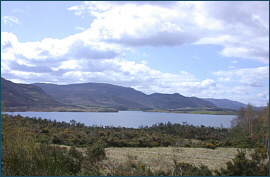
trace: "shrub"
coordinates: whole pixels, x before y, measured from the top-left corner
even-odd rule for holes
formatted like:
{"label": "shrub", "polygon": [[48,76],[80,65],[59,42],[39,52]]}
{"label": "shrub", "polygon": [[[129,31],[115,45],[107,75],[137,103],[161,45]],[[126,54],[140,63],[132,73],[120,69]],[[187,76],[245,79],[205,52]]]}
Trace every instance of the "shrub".
{"label": "shrub", "polygon": [[102,160],[106,155],[105,153],[105,149],[106,145],[103,143],[99,141],[100,142],[97,142],[91,146],[87,147],[87,153],[86,151],[87,157],[87,159],[94,163],[95,163]]}
{"label": "shrub", "polygon": [[32,149],[28,154],[25,148],[19,148],[15,151],[6,152],[5,157],[1,159],[3,163],[2,164],[2,170],[1,168],[2,175],[21,176],[56,176],[71,175],[69,174],[76,175],[80,170],[80,165],[71,158],[69,156],[65,155],[62,149],[58,147],[52,147],[46,144],[39,144],[36,148]]}
{"label": "shrub", "polygon": [[174,176],[211,176],[213,175],[211,170],[206,166],[202,164],[198,167],[197,167],[193,165],[188,163],[182,162],[179,163],[174,160],[174,168],[171,175]]}
{"label": "shrub", "polygon": [[105,149],[103,149],[107,146],[101,141],[97,141],[92,145],[87,147],[86,150],[86,156],[83,161],[82,163],[82,167],[84,170],[83,175],[90,176],[99,176],[101,175],[100,168],[101,170],[101,165],[98,163],[106,157]]}
{"label": "shrub", "polygon": [[267,151],[263,151],[258,149],[255,149],[254,153],[252,153],[252,160],[250,160],[245,157],[247,151],[243,150],[238,150],[238,154],[236,156],[233,160],[226,163],[227,167],[226,168],[222,168],[218,171],[219,170],[215,170],[215,173],[220,176],[220,175],[231,176],[269,176],[269,159],[267,163],[262,163],[266,160],[267,156]]}
{"label": "shrub", "polygon": [[185,147],[191,147],[191,145],[190,144],[186,144],[186,143],[182,146]]}
{"label": "shrub", "polygon": [[211,143],[207,143],[205,144],[206,148],[212,149],[216,149],[216,145],[215,145]]}
{"label": "shrub", "polygon": [[61,144],[62,142],[62,140],[58,137],[54,136],[56,137],[53,137],[52,142],[54,144]]}
{"label": "shrub", "polygon": [[80,161],[84,160],[83,159],[83,156],[81,152],[80,152],[73,146],[69,149],[68,154],[69,155],[74,158]]}

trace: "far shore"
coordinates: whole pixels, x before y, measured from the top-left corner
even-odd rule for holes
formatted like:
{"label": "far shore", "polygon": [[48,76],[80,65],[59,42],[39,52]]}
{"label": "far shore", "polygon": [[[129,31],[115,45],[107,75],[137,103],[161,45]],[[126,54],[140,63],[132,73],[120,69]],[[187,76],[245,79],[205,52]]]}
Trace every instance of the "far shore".
{"label": "far shore", "polygon": [[110,108],[108,109],[67,109],[34,109],[16,108],[5,108],[7,109],[3,112],[97,112],[106,113],[104,112],[113,113],[117,113],[120,111],[136,111],[151,112],[170,113],[175,113],[194,114],[200,114],[219,115],[236,115],[236,112],[230,111],[217,111],[199,110],[194,110],[190,111],[186,110],[180,111],[171,111],[159,109],[147,110],[119,110]]}

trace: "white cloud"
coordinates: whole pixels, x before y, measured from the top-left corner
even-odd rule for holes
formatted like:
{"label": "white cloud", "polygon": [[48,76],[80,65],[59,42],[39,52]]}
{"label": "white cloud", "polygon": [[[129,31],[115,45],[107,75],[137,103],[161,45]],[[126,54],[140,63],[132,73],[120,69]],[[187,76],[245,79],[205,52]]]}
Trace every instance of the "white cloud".
{"label": "white cloud", "polygon": [[8,25],[13,26],[13,24],[16,24],[21,25],[21,21],[20,23],[19,21],[16,17],[12,16],[4,16],[2,19],[2,20],[4,23],[4,24]]}
{"label": "white cloud", "polygon": [[224,82],[233,82],[235,81],[231,78],[227,77],[219,77],[218,76],[217,81]]}
{"label": "white cloud", "polygon": [[143,57],[150,57],[150,55],[144,52],[143,53]]}
{"label": "white cloud", "polygon": [[68,61],[63,61],[59,67],[58,66],[58,70],[61,69],[70,69],[74,70],[75,69],[80,69],[81,68],[80,65],[79,65],[77,60],[66,60]]}
{"label": "white cloud", "polygon": [[231,77],[235,76],[240,77],[244,77],[258,79],[268,79],[269,77],[269,66],[267,66],[263,67],[254,68],[236,69],[227,71],[223,71],[221,70],[213,73],[214,75],[219,76],[226,76]]}
{"label": "white cloud", "polygon": [[16,9],[12,10],[13,13],[17,13],[18,12],[22,13],[25,12],[21,9]]}
{"label": "white cloud", "polygon": [[250,103],[256,106],[266,106],[267,102],[269,102],[269,92],[264,89],[258,92],[257,88],[252,87],[248,86],[235,86],[231,87],[217,84],[216,88],[215,89],[207,90],[207,93],[203,93],[202,92],[201,97],[206,98],[228,99],[235,101],[238,101],[246,104]]}
{"label": "white cloud", "polygon": [[32,42],[22,43],[18,42],[16,36],[11,33],[2,32],[2,35],[7,37],[1,39],[2,53],[1,51],[2,63],[1,70],[3,74],[19,78],[24,82],[32,81],[43,82],[71,83],[84,82],[104,82],[137,88],[146,93],[152,93],[156,92],[167,93],[173,93],[177,92],[182,94],[199,93],[216,86],[213,80],[207,79],[200,81],[191,74],[183,70],[178,74],[165,73],[150,68],[144,60],[139,63],[132,61],[128,61],[122,57],[121,53],[118,53],[118,49],[103,47],[94,42],[87,43],[80,39],[80,35],[72,36],[61,40],[55,39],[45,39],[40,42]]}
{"label": "white cloud", "polygon": [[269,2],[206,2],[202,4],[204,7],[208,17],[212,17],[219,21],[222,27],[221,29],[215,29],[211,34],[207,36],[203,36],[200,40],[195,43],[200,44],[216,44],[221,45],[225,48],[219,53],[227,57],[237,57],[245,59],[253,60],[268,64],[269,62]]}
{"label": "white cloud", "polygon": [[212,73],[213,75],[218,76],[218,81],[225,82],[237,82],[237,83],[249,86],[256,87],[262,87],[263,85],[263,80],[268,80],[269,78],[269,66],[267,66],[263,67],[253,68],[237,69],[226,71],[222,71],[222,70],[215,72]]}
{"label": "white cloud", "polygon": [[91,26],[92,29],[98,30],[102,40],[127,46],[141,46],[148,45],[157,47],[160,46],[171,46],[187,44],[217,44],[225,47],[219,53],[227,57],[236,57],[258,61],[264,63],[269,63],[269,2],[182,2],[168,2],[167,4],[163,2],[104,2],[96,1],[94,2],[86,2],[82,5],[69,8],[69,10],[74,10],[77,15],[80,15],[88,13],[96,17]]}
{"label": "white cloud", "polygon": [[83,31],[86,29],[82,27],[77,27],[76,25],[75,29]]}
{"label": "white cloud", "polygon": [[173,9],[160,6],[151,6],[146,3],[126,3],[120,4],[112,2],[88,2],[83,5],[70,8],[70,10],[76,10],[77,14],[83,14],[88,10],[92,15],[96,16],[96,18],[91,25],[91,29],[98,29],[103,40],[121,44],[133,46],[146,45],[155,45],[159,46],[164,45],[176,45],[186,43],[191,39],[196,38],[196,35],[184,31],[185,26],[193,27],[193,24],[180,24],[182,20],[184,20],[190,9],[182,10],[180,14],[176,8]]}
{"label": "white cloud", "polygon": [[258,92],[257,97],[265,99],[269,99],[269,91],[263,91],[259,93]]}
{"label": "white cloud", "polygon": [[196,59],[200,59],[201,58],[196,55],[193,55],[195,56],[191,56]]}

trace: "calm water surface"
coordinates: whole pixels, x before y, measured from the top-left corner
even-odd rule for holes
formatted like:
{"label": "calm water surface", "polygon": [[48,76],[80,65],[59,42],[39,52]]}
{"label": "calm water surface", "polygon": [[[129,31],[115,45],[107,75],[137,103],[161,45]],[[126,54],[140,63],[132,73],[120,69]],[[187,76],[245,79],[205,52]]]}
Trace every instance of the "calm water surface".
{"label": "calm water surface", "polygon": [[172,123],[178,123],[183,124],[184,121],[191,125],[198,126],[203,125],[207,127],[209,126],[216,127],[221,127],[221,123],[224,128],[227,128],[231,126],[231,120],[237,116],[233,115],[215,115],[195,114],[173,113],[148,112],[134,111],[120,111],[117,113],[111,113],[89,112],[19,112],[7,113],[10,114],[17,115],[19,114],[24,117],[28,116],[30,117],[34,117],[38,118],[55,120],[59,122],[70,122],[70,120],[76,120],[76,122],[80,122],[85,124],[87,126],[97,125],[100,126],[113,126],[130,127],[137,128],[142,125],[145,126],[151,126],[156,123],[167,123],[168,121]]}

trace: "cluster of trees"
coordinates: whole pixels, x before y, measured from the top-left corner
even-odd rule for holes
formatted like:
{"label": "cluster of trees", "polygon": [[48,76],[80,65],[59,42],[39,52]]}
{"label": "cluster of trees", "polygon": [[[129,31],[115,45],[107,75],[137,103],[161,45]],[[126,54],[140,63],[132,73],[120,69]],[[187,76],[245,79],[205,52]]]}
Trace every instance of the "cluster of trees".
{"label": "cluster of trees", "polygon": [[[215,173],[217,175],[231,175],[229,168],[235,168],[234,175],[238,175],[240,167],[246,165],[260,174],[266,174],[268,168],[265,162],[268,156],[267,151],[263,147],[268,146],[269,134],[269,103],[265,109],[254,111],[251,105],[246,108],[242,108],[237,112],[237,116],[232,122],[232,128],[217,128],[201,126],[197,127],[183,122],[183,124],[161,123],[155,124],[150,127],[146,126],[142,126],[137,129],[131,128],[107,126],[87,126],[72,119],[69,123],[46,119],[7,115],[1,115],[1,167],[2,174],[9,175],[94,175],[101,175],[99,170],[101,161],[106,157],[104,148],[109,147],[155,147],[164,146],[201,147],[214,149],[220,147],[259,148],[255,151],[251,161],[245,158],[245,153],[240,151],[233,162],[227,163],[227,169],[223,169],[213,172],[204,166],[198,167],[188,164],[182,163],[175,163],[175,167],[174,171],[178,174],[177,170],[185,168],[186,171],[181,170],[181,175],[210,175]],[[171,175],[174,173],[168,172],[154,172],[148,169],[142,164],[134,164],[133,167],[137,169],[132,175]],[[130,168],[121,169],[111,175],[116,175],[125,174],[124,172]],[[75,147],[82,147],[87,149],[85,153],[77,151]],[[59,145],[71,146],[70,150],[59,148]],[[250,174],[249,171],[243,171],[242,174]]]}
{"label": "cluster of trees", "polygon": [[260,110],[254,111],[254,109],[250,104],[245,108],[240,108],[237,112],[237,117],[232,120],[232,127],[230,130],[230,138],[234,141],[246,147],[254,146],[255,145],[260,147],[261,146],[267,146],[268,148],[269,138],[269,103],[268,103],[266,108]]}

